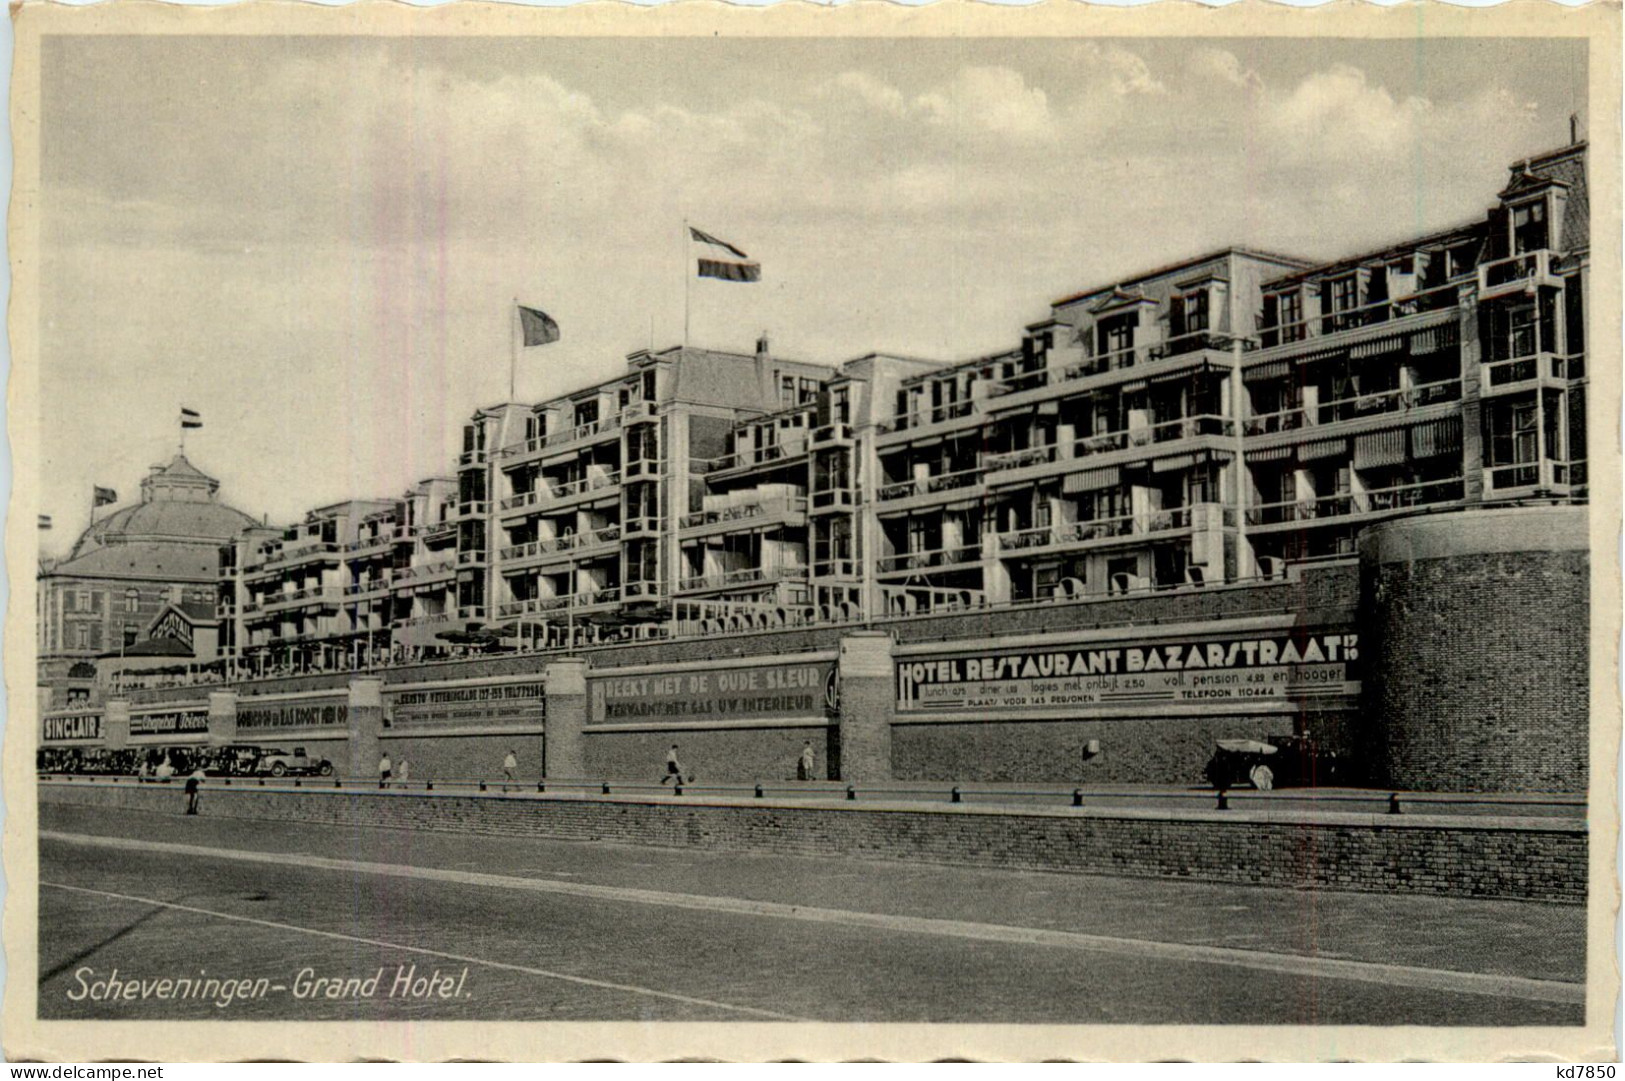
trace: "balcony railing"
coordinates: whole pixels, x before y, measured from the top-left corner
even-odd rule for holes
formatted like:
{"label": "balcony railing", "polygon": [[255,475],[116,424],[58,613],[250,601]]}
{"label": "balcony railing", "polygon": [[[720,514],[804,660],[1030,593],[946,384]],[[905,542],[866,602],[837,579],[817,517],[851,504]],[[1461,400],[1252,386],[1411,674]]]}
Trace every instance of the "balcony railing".
{"label": "balcony railing", "polygon": [[680,522],[680,529],[693,529],[715,524],[794,514],[805,514],[809,503],[805,497],[780,497],[692,513],[683,517]]}
{"label": "balcony railing", "polygon": [[797,439],[786,443],[778,443],[731,454],[705,462],[705,473],[715,473],[772,464],[804,455],[807,451],[807,442]]}
{"label": "balcony railing", "polygon": [[388,576],[380,576],[347,584],[344,589],[345,595],[350,596],[386,590],[390,587],[392,579]]}
{"label": "balcony railing", "polygon": [[483,564],[487,557],[484,549],[459,551],[456,558],[459,566]]}
{"label": "balcony railing", "polygon": [[975,410],[975,400],[967,398],[963,400],[921,410],[884,421],[877,425],[877,434],[888,434],[945,422],[972,415]]}
{"label": "balcony railing", "polygon": [[517,600],[503,603],[498,608],[499,618],[505,619],[528,615],[544,615],[617,603],[621,596],[621,587],[607,587],[601,589],[589,590],[571,594]]}
{"label": "balcony railing", "polygon": [[892,501],[928,494],[974,486],[983,472],[983,466],[974,466],[966,469],[914,478],[898,482],[889,483],[879,486],[876,499],[881,502]]}
{"label": "balcony railing", "polygon": [[399,624],[402,628],[409,627],[428,626],[441,624],[450,622],[453,618],[453,612],[438,612],[408,617],[401,620]]}
{"label": "balcony railing", "polygon": [[812,577],[817,578],[854,579],[861,576],[861,568],[857,560],[850,558],[831,558],[833,559],[816,560],[812,565]]}
{"label": "balcony railing", "polygon": [[654,598],[664,595],[664,584],[657,581],[631,581],[623,584],[622,588],[623,598],[629,601],[635,598]]}
{"label": "balcony railing", "polygon": [[1360,493],[1346,492],[1255,505],[1246,509],[1245,518],[1249,527],[1325,520],[1458,501],[1464,497],[1464,483],[1460,477],[1436,481],[1420,482],[1364,491]]}
{"label": "balcony railing", "polygon": [[487,459],[487,450],[483,446],[462,453],[458,460],[459,466],[465,467],[484,463]]}
{"label": "balcony railing", "polygon": [[1318,313],[1297,320],[1261,325],[1259,333],[1259,346],[1265,349],[1357,328],[1385,323],[1415,315],[1455,307],[1459,293],[1459,284],[1455,282],[1397,298],[1380,300],[1336,311]]}
{"label": "balcony railing", "polygon": [[484,619],[486,610],[483,605],[468,605],[457,607],[457,618],[462,619]]}
{"label": "balcony railing", "polygon": [[1191,523],[1190,507],[1183,507],[1148,512],[1143,514],[1074,522],[999,533],[997,537],[1000,554],[1035,548],[1086,543],[1093,541],[1129,536],[1143,536],[1188,528]]}
{"label": "balcony railing", "polygon": [[811,444],[818,445],[833,442],[850,441],[853,437],[852,428],[849,423],[837,421],[814,429],[811,434]]}
{"label": "balcony railing", "polygon": [[1320,403],[1313,407],[1302,406],[1248,418],[1244,423],[1244,434],[1255,435],[1294,430],[1313,425],[1323,425],[1375,415],[1405,411],[1460,400],[1462,381],[1458,378],[1402,389],[1383,391]]}
{"label": "balcony railing", "polygon": [[557,432],[538,436],[505,447],[501,453],[505,457],[517,457],[538,453],[545,450],[554,450],[572,443],[618,431],[622,425],[622,417],[617,414],[600,420],[590,422]]}
{"label": "balcony railing", "polygon": [[857,494],[855,490],[850,488],[831,488],[812,492],[811,498],[811,506],[815,509],[847,507],[856,505],[857,499]]}
{"label": "balcony railing", "polygon": [[395,572],[394,581],[396,585],[406,582],[425,579],[441,575],[450,575],[456,566],[451,559],[434,563],[403,568]]}
{"label": "balcony railing", "polygon": [[595,530],[544,539],[503,547],[499,552],[503,561],[519,561],[553,554],[573,551],[616,542],[620,539],[621,531],[617,525]]}
{"label": "balcony railing", "polygon": [[1488,298],[1544,284],[1553,286],[1557,282],[1551,271],[1552,251],[1541,249],[1483,263],[1477,269],[1480,298]]}
{"label": "balcony railing", "polygon": [[771,583],[786,579],[799,579],[807,574],[806,566],[788,566],[773,568],[748,568],[708,575],[684,576],[679,583],[679,588],[684,591],[709,589]]}
{"label": "balcony railing", "polygon": [[658,460],[650,459],[639,459],[626,462],[623,468],[623,475],[625,480],[629,481],[635,478],[654,478],[660,476],[663,471],[664,463]]}
{"label": "balcony railing", "polygon": [[927,551],[909,552],[883,557],[878,561],[878,572],[885,573],[922,570],[975,563],[981,561],[981,547],[979,542]]}
{"label": "balcony railing", "polygon": [[484,517],[489,511],[489,501],[483,500],[469,500],[458,503],[456,507],[457,518]]}
{"label": "balcony railing", "polygon": [[1042,446],[986,455],[983,459],[983,468],[989,472],[1020,468],[1047,463],[1055,460],[1057,455],[1057,446],[1051,445]]}
{"label": "balcony railing", "polygon": [[1578,459],[1567,461],[1546,459],[1541,461],[1490,466],[1484,470],[1486,488],[1495,491],[1523,488],[1547,488],[1558,486],[1577,488],[1586,486],[1588,478],[1586,459]]}
{"label": "balcony railing", "polygon": [[[1480,366],[1487,386],[1493,388],[1545,378],[1560,380],[1580,377],[1583,373],[1583,357],[1568,357],[1549,352],[1540,352],[1507,359],[1486,361]],[[1572,374],[1577,370],[1580,374]]]}

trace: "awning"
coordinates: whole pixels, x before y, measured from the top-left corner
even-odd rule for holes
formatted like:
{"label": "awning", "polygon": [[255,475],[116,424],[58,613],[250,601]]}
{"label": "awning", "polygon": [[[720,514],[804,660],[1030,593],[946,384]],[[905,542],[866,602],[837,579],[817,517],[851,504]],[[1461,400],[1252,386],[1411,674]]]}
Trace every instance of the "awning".
{"label": "awning", "polygon": [[1256,450],[1247,450],[1245,456],[1246,461],[1250,463],[1282,460],[1291,458],[1294,449],[1290,444]]}
{"label": "awning", "polygon": [[1300,446],[1298,456],[1300,461],[1310,461],[1333,457],[1343,456],[1347,453],[1348,443],[1347,438],[1328,439],[1314,440]]}
{"label": "awning", "polygon": [[1209,361],[1203,360],[1190,366],[1147,377],[1149,383],[1165,383],[1193,379],[1202,372],[1216,367]]}
{"label": "awning", "polygon": [[981,497],[978,495],[954,500],[943,504],[943,511],[959,511],[975,509],[981,505]]}
{"label": "awning", "polygon": [[1407,459],[1407,445],[1406,430],[1401,428],[1375,432],[1358,436],[1355,440],[1353,463],[1355,469],[1366,469],[1401,464]]}
{"label": "awning", "polygon": [[1114,466],[1093,469],[1067,475],[1063,480],[1062,490],[1066,495],[1115,488],[1121,484],[1121,468]]}
{"label": "awning", "polygon": [[1356,343],[1349,348],[1349,359],[1361,359],[1401,350],[1407,345],[1407,335],[1399,334]]}
{"label": "awning", "polygon": [[1286,360],[1277,360],[1258,365],[1243,370],[1242,377],[1245,382],[1253,382],[1286,377],[1291,371],[1291,364]]}
{"label": "awning", "polygon": [[1322,349],[1307,352],[1290,358],[1298,364],[1307,364],[1329,359],[1341,359],[1347,357],[1347,347],[1338,347],[1334,348]]}
{"label": "awning", "polygon": [[1462,428],[1460,415],[1453,415],[1415,426],[1411,430],[1412,457],[1419,460],[1459,452],[1462,444]]}
{"label": "awning", "polygon": [[1422,355],[1455,345],[1459,339],[1459,332],[1456,324],[1453,323],[1418,331],[1411,335],[1409,353],[1414,356]]}
{"label": "awning", "polygon": [[1117,389],[1120,394],[1125,394],[1135,392],[1146,389],[1148,382],[1145,378],[1122,383]]}
{"label": "awning", "polygon": [[1198,460],[1198,454],[1190,453],[1155,459],[1152,464],[1152,471],[1156,473],[1170,472],[1190,467],[1196,464]]}

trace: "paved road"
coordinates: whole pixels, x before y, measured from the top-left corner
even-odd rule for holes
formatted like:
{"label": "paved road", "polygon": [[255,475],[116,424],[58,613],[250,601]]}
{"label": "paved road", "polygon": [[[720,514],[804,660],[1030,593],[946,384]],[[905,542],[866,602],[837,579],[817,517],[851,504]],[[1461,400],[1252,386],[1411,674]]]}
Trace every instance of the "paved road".
{"label": "paved road", "polygon": [[[41,805],[41,1014],[44,1018],[969,1021],[1075,1023],[1578,1024],[1582,1021],[1583,911],[1539,904],[1288,891],[1234,886],[685,851],[225,820]],[[224,1007],[154,981],[177,978],[250,980],[249,992]],[[375,990],[352,984],[343,998],[300,997],[310,977],[365,980],[383,972]],[[403,967],[419,978],[442,974],[424,997],[390,993]],[[139,997],[103,1002],[87,997],[113,971]]]}

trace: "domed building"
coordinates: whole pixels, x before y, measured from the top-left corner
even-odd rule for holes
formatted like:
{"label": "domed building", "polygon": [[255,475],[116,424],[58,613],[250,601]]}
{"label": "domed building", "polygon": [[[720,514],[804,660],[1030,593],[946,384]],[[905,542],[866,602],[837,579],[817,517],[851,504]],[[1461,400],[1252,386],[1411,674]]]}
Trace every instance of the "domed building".
{"label": "domed building", "polygon": [[194,611],[214,609],[219,546],[258,522],[250,516],[217,500],[219,484],[179,454],[166,464],[155,466],[141,484],[141,501],[95,519],[64,559],[42,562],[38,577],[38,682],[53,707],[88,700],[96,677],[94,658],[135,643],[150,623],[170,604]]}

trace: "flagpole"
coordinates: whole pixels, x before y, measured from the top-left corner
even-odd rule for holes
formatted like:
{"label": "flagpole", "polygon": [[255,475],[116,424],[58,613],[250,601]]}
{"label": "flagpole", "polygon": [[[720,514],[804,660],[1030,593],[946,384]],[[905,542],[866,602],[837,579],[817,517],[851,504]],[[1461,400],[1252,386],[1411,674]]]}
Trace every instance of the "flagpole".
{"label": "flagpole", "polygon": [[685,350],[689,343],[691,276],[688,269],[689,257],[689,243],[691,235],[688,221],[685,217],[683,224],[683,257],[682,261],[684,284],[684,330],[683,343]]}
{"label": "flagpole", "polygon": [[508,399],[510,403],[516,402],[516,374],[518,350],[518,340],[519,308],[517,295],[515,295],[510,313],[510,393]]}

